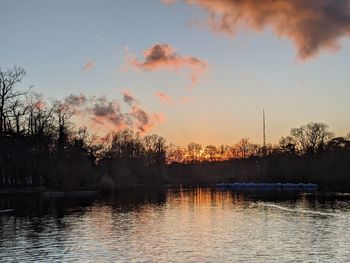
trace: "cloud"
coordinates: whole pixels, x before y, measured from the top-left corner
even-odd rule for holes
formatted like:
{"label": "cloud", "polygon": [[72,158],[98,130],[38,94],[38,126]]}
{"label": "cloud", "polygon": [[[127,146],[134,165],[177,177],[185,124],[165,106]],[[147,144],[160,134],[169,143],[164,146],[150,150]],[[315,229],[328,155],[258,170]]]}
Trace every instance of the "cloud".
{"label": "cloud", "polygon": [[155,95],[161,102],[169,105],[172,104],[173,100],[172,100],[171,96],[163,92],[158,91],[154,93],[156,94]]}
{"label": "cloud", "polygon": [[84,94],[75,95],[71,94],[71,95],[65,98],[65,103],[71,106],[78,107],[86,103],[87,99]]}
{"label": "cloud", "polygon": [[320,51],[327,50],[335,50],[339,48],[339,40],[343,37],[349,36],[350,32],[350,0],[266,0],[262,1],[250,0],[182,0],[188,4],[199,6],[208,12],[209,22],[211,29],[215,32],[222,32],[230,34],[235,34],[238,28],[245,26],[259,31],[267,27],[271,27],[278,36],[282,36],[291,39],[295,46],[300,59],[306,59],[317,55]]}
{"label": "cloud", "polygon": [[119,130],[124,128],[126,127],[125,114],[122,113],[120,107],[119,103],[116,101],[108,101],[105,97],[101,97],[97,99],[97,100],[88,111],[92,116],[89,118],[95,122],[101,125],[107,124],[112,125],[115,129]]}
{"label": "cloud", "polygon": [[91,60],[90,60],[88,61],[87,62],[84,66],[83,69],[83,71],[89,72],[88,71],[92,70],[95,66],[95,62]]}
{"label": "cloud", "polygon": [[126,90],[124,90],[122,94],[123,94],[123,101],[130,106],[135,105],[133,104],[138,104],[138,102],[133,96],[130,91]]}
{"label": "cloud", "polygon": [[133,106],[130,115],[136,120],[136,124],[135,122],[137,129],[141,132],[146,132],[154,126],[151,116],[138,106]]}
{"label": "cloud", "polygon": [[143,71],[168,70],[177,71],[181,69],[186,69],[190,71],[191,79],[192,84],[195,84],[199,76],[204,73],[208,66],[207,62],[193,56],[184,56],[177,54],[175,48],[167,44],[156,44],[144,51],[142,60],[135,58],[129,58],[131,65],[138,69],[145,70]]}
{"label": "cloud", "polygon": [[177,1],[175,0],[161,0],[161,2],[167,5],[171,5],[175,3]]}
{"label": "cloud", "polygon": [[174,98],[167,94],[163,92],[158,91],[153,94],[164,104],[175,106],[173,105],[185,104],[189,104],[194,103],[197,99],[198,98],[188,96],[184,96],[176,98]]}
{"label": "cloud", "polygon": [[107,133],[111,131],[119,131],[126,128],[132,129],[141,133],[147,132],[155,126],[163,121],[163,119],[158,117],[161,115],[150,113],[143,109],[137,99],[134,98],[131,94],[124,91],[123,94],[123,100],[128,107],[129,105],[129,111],[123,112],[119,103],[115,100],[110,100],[105,96],[98,97],[94,96],[88,97],[82,94],[78,95],[71,95],[65,98],[64,104],[75,112],[78,123],[82,123],[98,133]]}
{"label": "cloud", "polygon": [[123,100],[127,105],[131,107],[131,108],[127,115],[130,117],[129,121],[129,125],[134,125],[139,132],[144,133],[148,131],[154,127],[156,122],[161,122],[161,121],[157,116],[159,115],[155,114],[147,113],[140,105],[139,101],[134,97],[130,91],[124,89],[123,94]]}

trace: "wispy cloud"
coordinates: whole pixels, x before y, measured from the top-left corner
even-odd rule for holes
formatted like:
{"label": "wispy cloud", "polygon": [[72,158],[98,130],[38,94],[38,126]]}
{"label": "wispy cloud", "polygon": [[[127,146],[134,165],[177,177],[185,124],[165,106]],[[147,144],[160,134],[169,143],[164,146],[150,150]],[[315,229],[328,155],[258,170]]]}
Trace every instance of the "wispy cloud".
{"label": "wispy cloud", "polygon": [[156,93],[155,91],[155,96],[163,103],[169,105],[173,103],[173,100],[171,96],[163,92],[159,91],[157,91]]}
{"label": "wispy cloud", "polygon": [[161,0],[161,2],[167,5],[170,5],[175,3],[177,1],[175,0]]}
{"label": "wispy cloud", "polygon": [[243,26],[251,28],[259,31],[267,27],[271,27],[278,36],[286,37],[292,40],[296,47],[299,59],[306,59],[314,56],[323,50],[337,50],[339,47],[339,40],[343,37],[350,35],[350,0],[266,0],[262,1],[250,0],[180,0],[188,4],[199,6],[208,12],[209,22],[212,30],[216,32],[222,32],[230,34],[235,34],[237,30]]}
{"label": "wispy cloud", "polygon": [[208,63],[203,60],[193,56],[183,56],[176,53],[176,49],[168,44],[156,44],[144,51],[143,55],[143,59],[138,59],[134,57],[129,59],[128,63],[129,63],[135,68],[146,71],[164,70],[168,70],[177,71],[182,69],[189,70],[192,84],[196,84],[198,77],[204,73],[208,67]]}
{"label": "wispy cloud", "polygon": [[181,104],[190,104],[195,102],[197,98],[189,96],[184,96],[176,98],[172,97],[164,92],[158,91],[153,94],[159,99],[159,101],[162,103],[173,106]]}
{"label": "wispy cloud", "polygon": [[83,67],[83,71],[86,71],[87,72],[91,70],[95,67],[95,62],[91,60],[87,61]]}

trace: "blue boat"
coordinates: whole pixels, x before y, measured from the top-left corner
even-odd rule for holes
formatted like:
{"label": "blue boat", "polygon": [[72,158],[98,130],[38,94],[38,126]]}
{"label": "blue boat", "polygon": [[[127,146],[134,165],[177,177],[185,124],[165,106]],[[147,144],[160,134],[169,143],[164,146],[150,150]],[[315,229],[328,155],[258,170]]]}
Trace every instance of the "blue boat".
{"label": "blue boat", "polygon": [[220,183],[215,186],[219,188],[232,189],[303,189],[314,190],[318,189],[318,185],[317,184],[309,183]]}

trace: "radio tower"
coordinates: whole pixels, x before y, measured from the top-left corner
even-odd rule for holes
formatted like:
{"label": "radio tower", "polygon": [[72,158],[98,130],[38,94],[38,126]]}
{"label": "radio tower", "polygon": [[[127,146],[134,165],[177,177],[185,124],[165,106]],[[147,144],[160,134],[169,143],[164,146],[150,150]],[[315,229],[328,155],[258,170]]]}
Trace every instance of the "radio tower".
{"label": "radio tower", "polygon": [[266,139],[265,124],[265,111],[263,108],[263,146],[262,148],[263,152],[263,156],[265,156],[267,151],[266,150]]}

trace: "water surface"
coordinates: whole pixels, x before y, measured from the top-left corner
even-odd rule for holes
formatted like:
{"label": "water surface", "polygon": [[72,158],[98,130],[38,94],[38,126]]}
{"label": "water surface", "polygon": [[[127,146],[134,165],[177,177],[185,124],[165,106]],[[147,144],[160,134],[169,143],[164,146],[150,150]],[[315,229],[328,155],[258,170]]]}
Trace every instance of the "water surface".
{"label": "water surface", "polygon": [[0,209],[15,208],[14,213],[0,213],[0,262],[36,262],[40,261],[73,262],[232,262],[345,262],[350,260],[350,195],[335,193],[265,192],[236,192],[228,190],[199,189],[173,189],[158,191],[141,191],[122,193],[109,198],[45,199],[34,197],[0,197]]}

